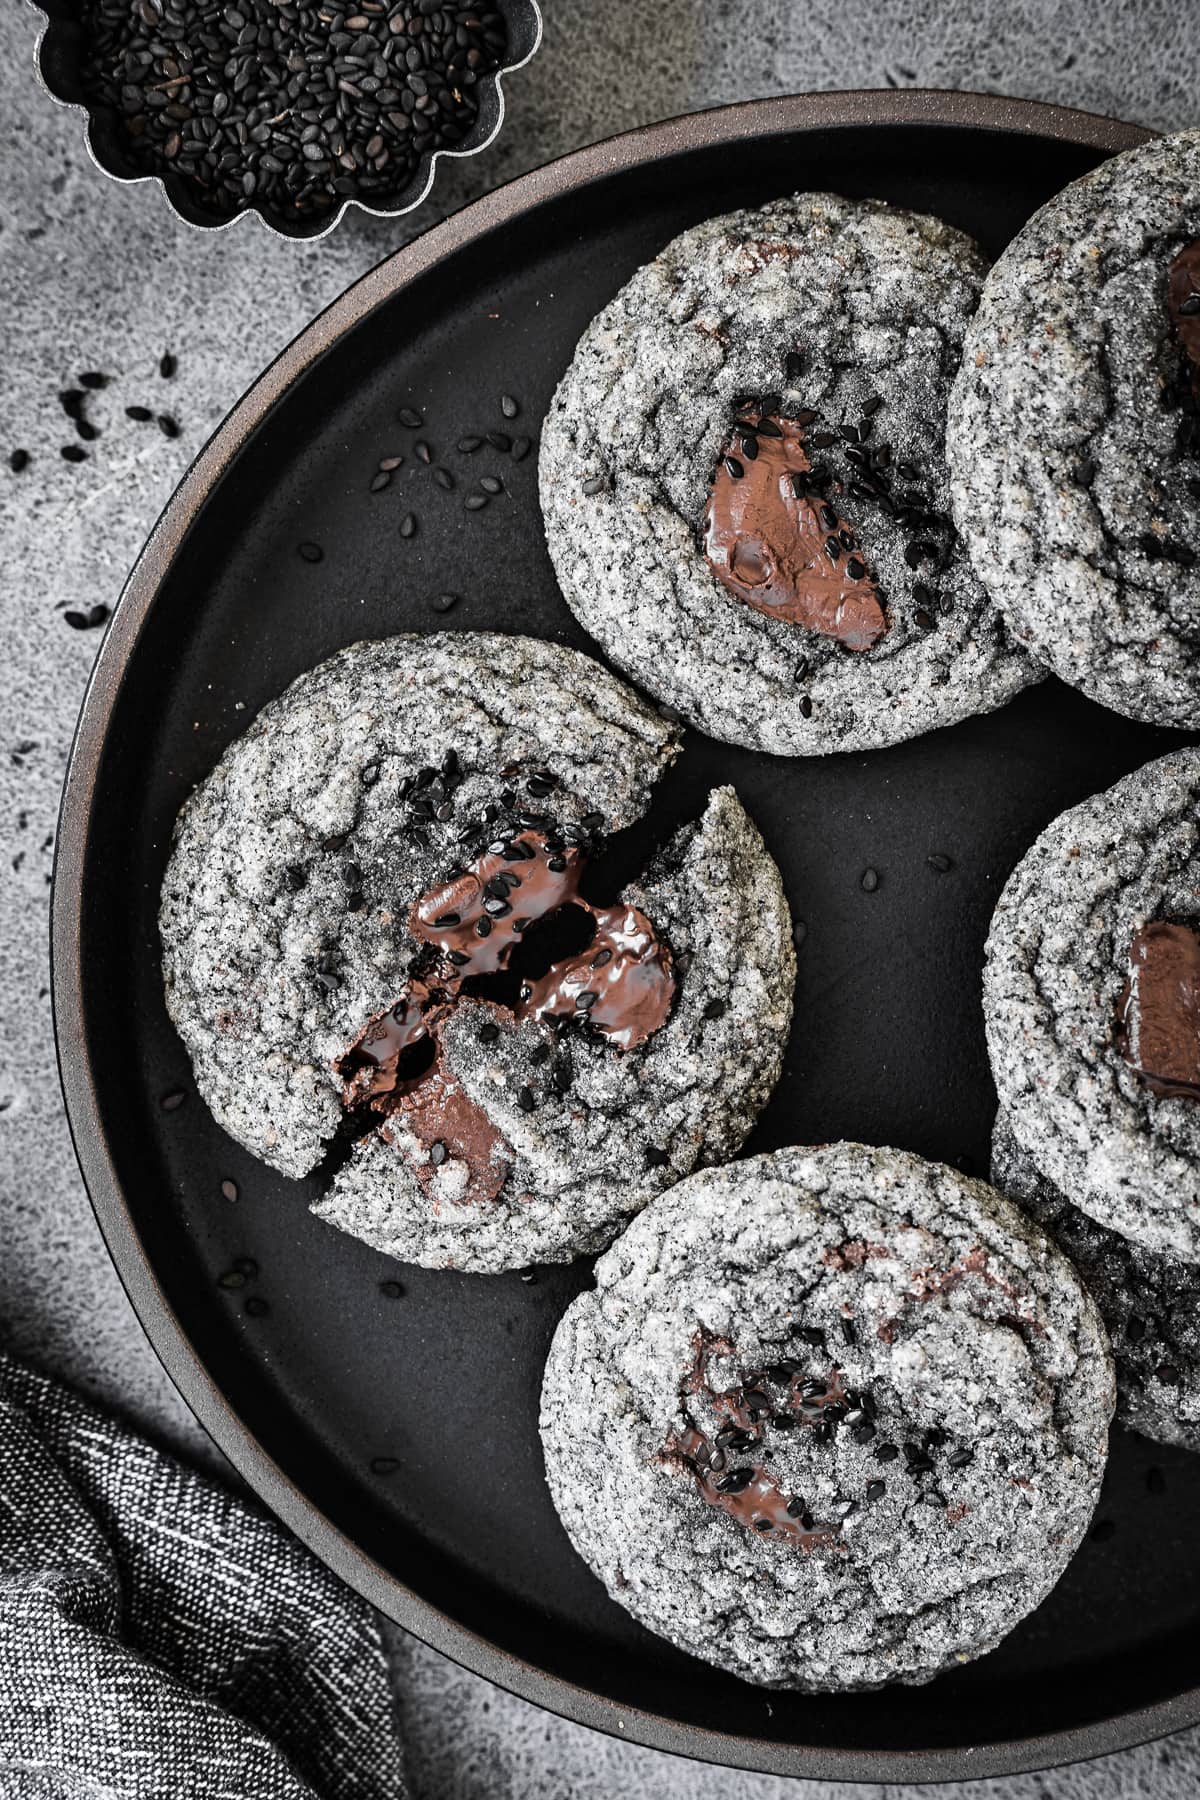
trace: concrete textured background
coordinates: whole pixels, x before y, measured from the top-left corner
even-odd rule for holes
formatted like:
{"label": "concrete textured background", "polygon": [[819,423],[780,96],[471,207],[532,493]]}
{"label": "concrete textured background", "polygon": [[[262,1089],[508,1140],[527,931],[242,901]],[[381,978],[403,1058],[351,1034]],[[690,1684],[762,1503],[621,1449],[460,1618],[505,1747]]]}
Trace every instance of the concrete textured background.
{"label": "concrete textured background", "polygon": [[[39,90],[31,63],[39,16],[8,0],[0,15],[0,271],[6,314],[0,414],[0,642],[0,869],[0,1342],[68,1378],[194,1458],[217,1460],[151,1354],[105,1254],[78,1176],[58,1095],[49,1004],[46,917],[58,796],[76,714],[100,633],[70,629],[63,611],[113,602],[146,533],[189,461],[247,384],[316,312],[389,251],[485,188],[581,143],[675,112],[774,92],[884,85],[974,88],[1064,102],[1169,128],[1195,123],[1200,7],[1176,0],[943,0],[544,0],[548,33],[539,59],[511,81],[509,117],[500,143],[472,162],[445,166],[434,199],[403,223],[349,218],[330,239],[308,246],[275,241],[251,218],[219,236],[191,232],[176,221],[155,187],[118,188],[90,166],[77,118]],[[396,1633],[395,1665],[406,1718],[414,1791],[423,1800],[613,1800],[613,1796],[821,1800],[862,1791],[730,1774],[613,1742],[520,1703]],[[1192,1794],[1200,1784],[1200,1730],[1154,1746],[1049,1775],[971,1785],[972,1797],[1067,1795],[1082,1800]],[[58,453],[71,436],[55,397],[79,370],[95,366],[121,379],[89,409],[104,433],[86,464],[69,466]],[[132,398],[173,412],[183,428],[176,441],[122,416]],[[10,473],[7,454],[19,445],[34,459],[23,475]],[[180,359],[170,384],[156,370],[165,349]]]}

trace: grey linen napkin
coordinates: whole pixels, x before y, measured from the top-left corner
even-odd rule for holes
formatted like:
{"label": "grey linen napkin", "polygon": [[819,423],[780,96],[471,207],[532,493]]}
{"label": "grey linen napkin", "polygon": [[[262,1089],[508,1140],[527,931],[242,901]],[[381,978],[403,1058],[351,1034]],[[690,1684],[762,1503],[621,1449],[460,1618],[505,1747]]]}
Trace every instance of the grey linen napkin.
{"label": "grey linen napkin", "polygon": [[242,1499],[176,1462],[78,1396],[8,1357],[0,1356],[0,1796],[30,1800],[69,1795],[182,1800],[401,1800],[406,1792],[394,1705],[378,1626],[372,1611],[279,1526]]}

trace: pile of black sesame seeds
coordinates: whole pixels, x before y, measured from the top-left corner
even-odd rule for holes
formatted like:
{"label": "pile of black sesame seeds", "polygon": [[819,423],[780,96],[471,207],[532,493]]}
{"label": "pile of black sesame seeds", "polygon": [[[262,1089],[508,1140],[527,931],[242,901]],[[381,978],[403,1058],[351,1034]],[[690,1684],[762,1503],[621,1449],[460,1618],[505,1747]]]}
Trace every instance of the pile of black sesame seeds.
{"label": "pile of black sesame seeds", "polygon": [[215,216],[228,217],[253,205],[290,222],[319,218],[355,196],[384,209],[400,200],[426,155],[461,144],[478,116],[478,82],[499,68],[508,42],[504,19],[492,5],[436,0],[223,0],[87,0],[85,71],[90,103],[115,111],[119,139],[139,171],[183,176],[196,205]]}

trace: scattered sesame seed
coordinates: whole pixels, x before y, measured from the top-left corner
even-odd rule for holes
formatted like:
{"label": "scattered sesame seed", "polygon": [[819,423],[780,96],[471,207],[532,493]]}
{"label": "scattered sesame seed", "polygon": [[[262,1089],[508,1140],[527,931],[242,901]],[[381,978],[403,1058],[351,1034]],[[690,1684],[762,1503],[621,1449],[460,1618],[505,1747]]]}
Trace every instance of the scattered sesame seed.
{"label": "scattered sesame seed", "polygon": [[226,1200],[233,1202],[239,1199],[239,1190],[236,1182],[229,1178],[221,1180],[220,1187],[220,1192]]}
{"label": "scattered sesame seed", "polygon": [[863,871],[860,880],[860,885],[863,891],[870,893],[877,891],[880,883],[879,873],[873,867],[869,867]]}
{"label": "scattered sesame seed", "polygon": [[303,541],[298,546],[298,553],[302,559],[311,564],[316,564],[322,561],[324,553],[320,545],[312,541]]}
{"label": "scattered sesame seed", "polygon": [[510,394],[503,394],[500,400],[500,405],[503,416],[507,419],[513,419],[518,416],[520,409],[517,399]]}

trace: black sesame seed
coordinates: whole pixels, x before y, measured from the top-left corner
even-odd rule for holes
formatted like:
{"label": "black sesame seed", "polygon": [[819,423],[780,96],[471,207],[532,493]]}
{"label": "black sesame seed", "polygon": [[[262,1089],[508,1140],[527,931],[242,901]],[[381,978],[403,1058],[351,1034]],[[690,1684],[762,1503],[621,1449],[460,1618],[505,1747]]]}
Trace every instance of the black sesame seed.
{"label": "black sesame seed", "polygon": [[577,1011],[586,1012],[593,1008],[599,997],[598,992],[586,990],[577,995],[575,1005]]}
{"label": "black sesame seed", "polygon": [[317,564],[323,560],[323,551],[320,545],[311,541],[303,541],[298,546],[298,553],[302,559],[311,564]]}
{"label": "black sesame seed", "polygon": [[431,598],[429,603],[433,611],[440,613],[446,613],[458,604],[458,595],[451,593],[441,593]]}
{"label": "black sesame seed", "polygon": [[736,480],[744,477],[745,472],[744,465],[735,457],[727,454],[723,459],[724,467],[731,478]]}
{"label": "black sesame seed", "polygon": [[494,496],[503,492],[503,483],[498,477],[486,475],[479,478],[479,486],[487,493]]}
{"label": "black sesame seed", "polygon": [[974,1460],[974,1453],[970,1448],[962,1447],[952,1450],[945,1459],[947,1467],[954,1469],[959,1469],[968,1466]]}
{"label": "black sesame seed", "polygon": [[399,528],[400,536],[405,539],[410,539],[415,536],[418,528],[418,522],[416,516],[410,512],[402,520]]}
{"label": "black sesame seed", "polygon": [[523,1086],[518,1090],[517,1099],[518,1105],[523,1112],[530,1113],[535,1109],[536,1101],[532,1090],[527,1086]]}
{"label": "black sesame seed", "polygon": [[703,1011],[704,1018],[710,1020],[717,1020],[724,1016],[727,1010],[727,1003],[719,999],[714,999],[707,1004]]}
{"label": "black sesame seed", "polygon": [[512,446],[512,440],[509,434],[499,431],[493,431],[486,434],[487,442],[496,450],[505,454],[510,453]]}
{"label": "black sesame seed", "polygon": [[943,853],[933,853],[926,857],[927,866],[935,872],[940,873],[948,872],[954,866],[951,858]]}
{"label": "black sesame seed", "polygon": [[106,603],[96,602],[84,612],[71,609],[65,612],[63,616],[66,623],[75,630],[94,629],[104,624],[110,616],[110,608]]}
{"label": "black sesame seed", "polygon": [[131,420],[137,422],[148,422],[152,420],[154,415],[151,409],[139,404],[132,404],[125,407],[125,415]]}
{"label": "black sesame seed", "polygon": [[1200,293],[1192,293],[1183,299],[1179,304],[1177,310],[1180,316],[1194,316],[1200,312]]}
{"label": "black sesame seed", "polygon": [[918,628],[923,631],[928,631],[933,629],[935,621],[927,610],[919,608],[914,611],[913,619]]}
{"label": "black sesame seed", "polygon": [[159,363],[159,374],[162,379],[172,379],[177,370],[177,359],[173,353],[167,351],[162,354]]}
{"label": "black sesame seed", "polygon": [[899,1455],[898,1447],[894,1443],[886,1442],[876,1446],[874,1453],[877,1460],[886,1463],[896,1460]]}
{"label": "black sesame seed", "polygon": [[488,495],[481,493],[474,493],[467,496],[464,502],[464,509],[470,512],[482,510],[488,503]]}
{"label": "black sesame seed", "polygon": [[400,408],[397,416],[400,423],[407,428],[412,429],[419,428],[423,422],[422,413],[408,406]]}
{"label": "black sesame seed", "polygon": [[518,416],[520,409],[517,399],[510,394],[502,394],[500,401],[500,406],[504,417],[511,420]]}
{"label": "black sesame seed", "polygon": [[376,493],[386,489],[391,485],[392,475],[386,471],[380,470],[375,473],[369,484],[369,488],[372,493]]}
{"label": "black sesame seed", "polygon": [[492,1022],[485,1022],[479,1028],[477,1035],[479,1042],[487,1044],[497,1041],[500,1036],[499,1026]]}
{"label": "black sesame seed", "polygon": [[523,461],[532,448],[532,440],[526,436],[520,436],[513,441],[511,454],[514,461]]}
{"label": "black sesame seed", "polygon": [[380,1281],[379,1290],[385,1297],[393,1299],[403,1297],[405,1290],[400,1282],[391,1278]]}
{"label": "black sesame seed", "polygon": [[30,454],[25,448],[16,448],[10,453],[9,460],[10,469],[15,473],[23,472],[29,466],[31,459]]}
{"label": "black sesame seed", "polygon": [[752,1467],[741,1467],[729,1471],[718,1478],[715,1484],[718,1491],[723,1494],[737,1494],[743,1492],[753,1480],[755,1471]]}
{"label": "black sesame seed", "polygon": [[172,1112],[179,1109],[184,1103],[186,1099],[186,1092],[182,1090],[172,1090],[163,1095],[160,1100],[160,1108],[166,1112]]}
{"label": "black sesame seed", "polygon": [[859,558],[851,557],[846,564],[846,576],[853,581],[860,581],[867,575],[867,567]]}
{"label": "black sesame seed", "polygon": [[871,893],[877,891],[880,883],[879,873],[873,867],[869,867],[863,871],[860,880],[860,886],[864,892]]}
{"label": "black sesame seed", "polygon": [[806,695],[800,697],[799,708],[802,717],[806,719],[812,717],[813,707],[813,702],[810,696]]}
{"label": "black sesame seed", "polygon": [[76,444],[68,444],[61,447],[60,453],[64,460],[73,463],[80,463],[86,459],[87,453],[82,447]]}
{"label": "black sesame seed", "polygon": [[163,435],[169,439],[177,439],[181,433],[181,429],[175,418],[171,415],[163,413],[158,415],[157,422]]}
{"label": "black sesame seed", "polygon": [[657,1146],[648,1146],[644,1153],[644,1159],[647,1167],[661,1167],[666,1165],[669,1159],[667,1153]]}

